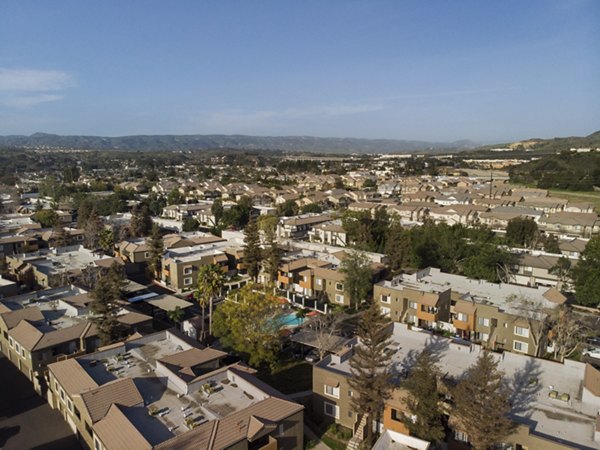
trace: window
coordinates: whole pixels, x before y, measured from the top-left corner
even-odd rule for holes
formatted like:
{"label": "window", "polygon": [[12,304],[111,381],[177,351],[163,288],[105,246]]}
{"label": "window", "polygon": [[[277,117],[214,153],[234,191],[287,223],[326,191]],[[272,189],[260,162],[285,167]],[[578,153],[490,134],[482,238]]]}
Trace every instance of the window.
{"label": "window", "polygon": [[457,313],[457,320],[460,321],[466,322],[468,319],[468,315],[463,313]]}
{"label": "window", "polygon": [[94,438],[94,449],[97,450],[101,450],[101,448],[102,448],[99,440],[95,437]]}
{"label": "window", "polygon": [[144,255],[145,258],[150,258],[150,254],[149,252],[145,252]]}
{"label": "window", "polygon": [[459,442],[463,442],[468,443],[469,441],[468,435],[466,433],[459,431],[455,430],[454,433],[454,439]]}
{"label": "window", "polygon": [[86,422],[85,423],[85,429],[88,435],[92,436],[92,429],[90,425]]}
{"label": "window", "polygon": [[526,353],[528,352],[528,344],[520,341],[514,341],[513,344],[513,348],[514,350],[519,352]]}
{"label": "window", "polygon": [[15,348],[17,353],[20,353],[21,349],[20,344],[16,342],[15,344]]}
{"label": "window", "polygon": [[385,307],[381,307],[381,314],[387,317],[390,317],[391,313],[391,312],[390,308]]}
{"label": "window", "polygon": [[349,418],[353,418],[353,416],[354,416],[352,411],[348,411],[348,416]]}
{"label": "window", "polygon": [[337,419],[339,418],[339,406],[336,405],[331,403],[325,402],[324,403],[324,414],[328,416],[333,417]]}
{"label": "window", "polygon": [[329,396],[336,398],[339,398],[339,387],[338,387],[326,385],[324,387],[324,393]]}
{"label": "window", "polygon": [[380,297],[381,301],[382,302],[386,303],[390,303],[391,302],[391,298],[388,294],[387,296],[382,294]]}
{"label": "window", "polygon": [[413,301],[409,301],[408,306],[409,308],[413,309],[417,309],[417,303]]}
{"label": "window", "polygon": [[24,359],[26,355],[25,354],[25,350],[23,347],[21,350],[21,355]]}
{"label": "window", "polygon": [[61,387],[60,392],[61,401],[62,399],[64,403],[65,398],[65,394],[63,389]]}
{"label": "window", "polygon": [[184,278],[184,285],[187,286],[191,285],[192,283],[192,279],[191,277],[188,277]]}
{"label": "window", "polygon": [[402,421],[402,414],[396,409],[392,408],[391,412],[391,416],[392,420],[397,421]]}
{"label": "window", "polygon": [[343,291],[344,287],[343,283],[336,283],[335,288],[338,291]]}
{"label": "window", "polygon": [[488,318],[480,317],[478,319],[478,324],[484,326],[489,327],[490,323],[490,321]]}
{"label": "window", "polygon": [[73,405],[70,399],[67,399],[67,407],[69,411],[73,412]]}
{"label": "window", "polygon": [[483,342],[487,342],[489,339],[489,334],[487,333],[481,333],[481,339]]}
{"label": "window", "polygon": [[322,286],[322,279],[318,278],[316,280],[316,285],[318,286]]}
{"label": "window", "polygon": [[344,301],[344,296],[339,294],[336,294],[335,297],[335,301],[339,303],[343,303]]}
{"label": "window", "polygon": [[4,339],[8,339],[8,335],[7,331],[3,331],[3,333]]}
{"label": "window", "polygon": [[192,266],[186,266],[185,268],[184,266],[183,273],[184,275],[188,275],[192,274],[192,270],[193,270]]}
{"label": "window", "polygon": [[74,407],[74,413],[76,417],[80,420],[81,420],[81,417],[80,412],[77,407]]}
{"label": "window", "polygon": [[514,329],[514,334],[519,336],[528,338],[529,336],[529,329],[524,327],[515,326]]}
{"label": "window", "polygon": [[12,338],[13,337],[9,337],[9,344],[12,349],[14,346],[14,342]]}
{"label": "window", "polygon": [[411,314],[408,314],[406,318],[406,322],[410,324],[411,323],[413,324],[417,323],[416,318],[416,316]]}
{"label": "window", "polygon": [[353,394],[352,390],[348,390],[348,396],[351,397],[353,396]]}

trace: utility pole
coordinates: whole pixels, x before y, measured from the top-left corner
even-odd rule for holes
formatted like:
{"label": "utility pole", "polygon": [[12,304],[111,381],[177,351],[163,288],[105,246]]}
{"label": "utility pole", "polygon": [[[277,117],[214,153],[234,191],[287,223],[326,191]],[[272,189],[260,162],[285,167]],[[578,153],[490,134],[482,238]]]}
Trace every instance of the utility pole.
{"label": "utility pole", "polygon": [[494,165],[490,164],[490,189],[489,196],[490,200],[492,198],[492,194],[493,178],[493,166]]}

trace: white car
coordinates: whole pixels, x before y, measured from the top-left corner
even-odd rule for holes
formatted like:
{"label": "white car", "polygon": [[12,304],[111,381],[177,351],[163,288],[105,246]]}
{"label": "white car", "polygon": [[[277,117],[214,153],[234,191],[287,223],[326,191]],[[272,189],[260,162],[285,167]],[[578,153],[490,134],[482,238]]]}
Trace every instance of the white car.
{"label": "white car", "polygon": [[588,348],[582,352],[583,356],[586,356],[591,358],[598,359],[600,360],[600,348]]}

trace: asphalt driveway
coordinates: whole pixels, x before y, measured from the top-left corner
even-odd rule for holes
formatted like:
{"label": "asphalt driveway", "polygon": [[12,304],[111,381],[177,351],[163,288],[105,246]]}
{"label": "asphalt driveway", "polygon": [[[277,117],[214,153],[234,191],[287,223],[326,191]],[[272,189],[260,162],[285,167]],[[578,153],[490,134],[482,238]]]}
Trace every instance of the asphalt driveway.
{"label": "asphalt driveway", "polygon": [[29,381],[13,364],[0,354],[0,450],[20,450],[25,449],[48,450],[82,450],[81,446],[69,427],[58,412],[51,409],[47,402],[34,391]]}

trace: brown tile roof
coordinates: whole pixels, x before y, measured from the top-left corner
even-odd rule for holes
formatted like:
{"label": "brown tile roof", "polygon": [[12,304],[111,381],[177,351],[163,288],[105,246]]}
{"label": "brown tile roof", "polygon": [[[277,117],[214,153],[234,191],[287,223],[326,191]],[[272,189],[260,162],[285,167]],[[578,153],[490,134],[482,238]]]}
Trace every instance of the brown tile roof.
{"label": "brown tile roof", "polygon": [[147,321],[152,320],[152,317],[147,315],[136,312],[130,311],[125,314],[117,316],[117,321],[123,324],[128,325],[132,325],[142,323]]}
{"label": "brown tile roof", "polygon": [[114,404],[133,407],[144,403],[143,398],[131,378],[123,378],[112,381],[97,388],[80,393],[80,397],[93,423],[95,423],[104,418],[111,406]]}
{"label": "brown tile roof", "polygon": [[38,350],[54,346],[61,343],[77,340],[85,334],[87,336],[92,336],[97,334],[97,330],[96,326],[87,322],[83,322],[73,326],[44,333],[42,337],[32,350]]}
{"label": "brown tile roof", "polygon": [[219,359],[226,357],[227,353],[210,348],[201,349],[193,348],[167,356],[159,360],[162,363],[180,367],[192,367]]}
{"label": "brown tile roof", "polygon": [[210,449],[218,450],[225,449],[234,444],[247,438],[251,420],[253,416],[261,421],[268,422],[278,422],[290,416],[303,410],[303,406],[293,402],[284,400],[278,398],[270,397],[247,408],[229,415],[219,421],[217,427],[213,443]]}
{"label": "brown tile roof", "polygon": [[90,293],[84,293],[86,294],[81,294],[73,296],[66,297],[61,300],[72,305],[79,308],[85,307],[89,305],[89,304],[93,302],[93,300],[89,294]]}
{"label": "brown tile roof", "polygon": [[210,444],[218,423],[218,421],[215,420],[206,422],[188,432],[181,434],[161,443],[155,447],[155,450],[205,450],[211,448]]}
{"label": "brown tile roof", "polygon": [[550,301],[550,302],[558,304],[564,304],[567,299],[560,291],[555,288],[549,288],[543,295],[543,297]]}
{"label": "brown tile roof", "polygon": [[128,450],[133,449],[140,450],[151,449],[152,447],[139,431],[129,420],[122,410],[120,406],[113,404],[109,409],[104,418],[94,424],[94,431],[102,443],[105,448],[112,450]]}
{"label": "brown tile roof", "polygon": [[8,312],[0,314],[0,317],[4,322],[6,326],[9,330],[14,327],[18,325],[19,321],[26,320],[33,322],[43,321],[44,317],[40,309],[36,306],[32,307],[26,307],[21,309]]}
{"label": "brown tile roof", "polygon": [[24,320],[19,322],[19,324],[10,331],[10,335],[16,341],[24,348],[29,351],[33,350],[33,349],[38,343],[42,338],[44,334],[31,324],[27,321]]}
{"label": "brown tile roof", "polygon": [[68,359],[50,364],[47,367],[70,397],[72,396],[91,389],[98,388],[97,384],[84,369],[76,359]]}

